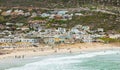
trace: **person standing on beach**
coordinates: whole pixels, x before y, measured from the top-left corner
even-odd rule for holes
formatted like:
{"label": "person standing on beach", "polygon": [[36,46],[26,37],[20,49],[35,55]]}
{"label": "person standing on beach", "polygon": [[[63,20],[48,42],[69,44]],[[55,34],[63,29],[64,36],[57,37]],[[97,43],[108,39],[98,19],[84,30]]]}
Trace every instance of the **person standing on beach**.
{"label": "person standing on beach", "polygon": [[72,53],[71,49],[69,52]]}
{"label": "person standing on beach", "polygon": [[22,58],[24,58],[24,55],[22,55]]}

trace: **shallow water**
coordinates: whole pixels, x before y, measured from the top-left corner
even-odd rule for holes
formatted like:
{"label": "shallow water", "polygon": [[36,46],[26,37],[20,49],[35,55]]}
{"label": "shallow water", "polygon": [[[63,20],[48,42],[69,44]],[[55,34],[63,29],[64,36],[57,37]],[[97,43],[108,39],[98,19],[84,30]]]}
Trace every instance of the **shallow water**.
{"label": "shallow water", "polygon": [[0,62],[0,70],[120,70],[120,51],[116,50],[108,50],[105,52],[106,51],[92,52],[87,52],[82,54],[78,53],[68,54],[52,55],[48,56],[42,56],[30,58],[20,59],[14,59],[4,60]]}

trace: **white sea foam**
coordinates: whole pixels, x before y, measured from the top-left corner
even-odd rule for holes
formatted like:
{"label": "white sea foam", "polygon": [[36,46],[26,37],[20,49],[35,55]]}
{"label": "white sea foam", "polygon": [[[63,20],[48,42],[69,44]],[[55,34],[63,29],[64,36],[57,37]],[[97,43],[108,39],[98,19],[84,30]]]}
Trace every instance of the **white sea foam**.
{"label": "white sea foam", "polygon": [[52,65],[63,66],[67,64],[78,63],[83,62],[81,61],[86,59],[84,58],[90,58],[100,55],[98,56],[102,55],[115,54],[120,53],[120,51],[102,51],[100,52],[95,52],[83,54],[73,55],[64,57],[60,57],[48,58],[45,59],[37,62],[27,64],[21,67],[19,67],[7,69],[5,70],[53,70],[51,69],[47,68],[49,69],[43,69]]}

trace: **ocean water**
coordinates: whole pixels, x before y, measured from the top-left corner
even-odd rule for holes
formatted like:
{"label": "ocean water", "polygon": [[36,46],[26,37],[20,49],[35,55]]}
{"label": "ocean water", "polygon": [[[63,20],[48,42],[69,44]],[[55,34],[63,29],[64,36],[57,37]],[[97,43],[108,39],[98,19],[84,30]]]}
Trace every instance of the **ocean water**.
{"label": "ocean water", "polygon": [[120,51],[118,50],[106,50],[106,51],[90,52],[79,53],[65,54],[53,55],[45,56],[33,57],[21,59],[9,59],[0,61],[0,70],[120,70]]}

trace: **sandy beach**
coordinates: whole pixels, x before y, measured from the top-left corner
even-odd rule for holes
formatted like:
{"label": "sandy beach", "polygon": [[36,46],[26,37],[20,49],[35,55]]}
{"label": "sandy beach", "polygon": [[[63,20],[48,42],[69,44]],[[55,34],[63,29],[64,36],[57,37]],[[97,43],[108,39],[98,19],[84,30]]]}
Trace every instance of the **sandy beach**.
{"label": "sandy beach", "polygon": [[110,49],[120,49],[120,45],[110,44],[96,43],[77,43],[75,44],[62,44],[57,46],[53,48],[49,46],[39,47],[32,47],[20,48],[8,49],[4,49],[0,50],[0,51],[5,52],[7,53],[3,54],[0,54],[0,59],[14,58],[18,59],[16,58],[23,58],[31,56],[30,57],[45,55],[57,54],[70,53],[80,52],[89,51],[105,50]]}

